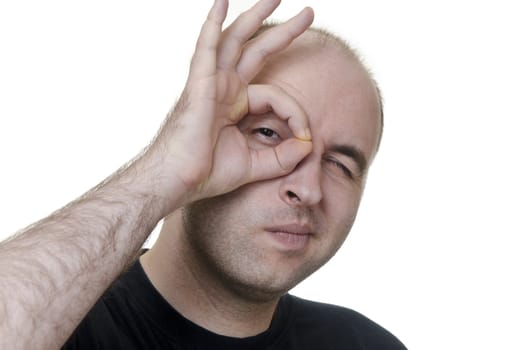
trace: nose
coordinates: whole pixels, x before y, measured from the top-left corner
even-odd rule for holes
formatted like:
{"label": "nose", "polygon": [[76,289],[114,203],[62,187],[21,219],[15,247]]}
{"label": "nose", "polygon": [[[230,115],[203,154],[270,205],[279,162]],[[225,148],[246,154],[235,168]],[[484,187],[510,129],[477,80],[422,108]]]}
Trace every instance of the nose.
{"label": "nose", "polygon": [[321,163],[316,155],[313,153],[299,163],[295,169],[289,174],[283,177],[279,190],[281,199],[290,206],[312,206],[319,203],[322,199],[321,180]]}

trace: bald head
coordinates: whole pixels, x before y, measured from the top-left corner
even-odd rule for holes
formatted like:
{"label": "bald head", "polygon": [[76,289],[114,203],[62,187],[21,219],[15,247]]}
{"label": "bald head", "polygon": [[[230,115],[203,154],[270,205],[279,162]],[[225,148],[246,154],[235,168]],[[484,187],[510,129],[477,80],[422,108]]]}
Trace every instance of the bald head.
{"label": "bald head", "polygon": [[[269,63],[272,64],[277,60],[288,59],[302,59],[303,52],[326,50],[336,50],[341,54],[358,64],[366,73],[370,79],[377,95],[380,113],[380,121],[381,125],[377,148],[378,150],[380,145],[384,122],[383,101],[380,89],[377,83],[369,69],[365,65],[356,49],[352,48],[343,38],[325,29],[312,26],[292,43],[289,49],[282,52],[271,59]],[[265,22],[250,39],[250,40],[260,35],[264,32],[280,24],[276,22]]]}

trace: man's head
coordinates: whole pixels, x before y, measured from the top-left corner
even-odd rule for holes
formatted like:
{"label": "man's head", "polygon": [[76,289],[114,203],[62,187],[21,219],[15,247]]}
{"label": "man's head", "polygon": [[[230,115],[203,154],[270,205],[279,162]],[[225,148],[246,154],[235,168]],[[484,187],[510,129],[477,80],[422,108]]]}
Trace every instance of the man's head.
{"label": "man's head", "polygon": [[[269,61],[252,83],[276,85],[297,100],[308,116],[312,134],[313,152],[300,162],[290,174],[275,179],[248,184],[230,193],[191,204],[183,209],[184,238],[188,247],[186,254],[199,268],[243,297],[259,299],[274,298],[290,289],[329,260],[344,241],[355,219],[365,182],[367,172],[377,150],[382,126],[380,98],[375,84],[367,71],[352,52],[323,32],[311,30],[301,36],[286,50]],[[240,130],[247,136],[249,145],[254,148],[271,147],[292,135],[286,123],[271,112],[263,115],[249,115],[239,123]]]}

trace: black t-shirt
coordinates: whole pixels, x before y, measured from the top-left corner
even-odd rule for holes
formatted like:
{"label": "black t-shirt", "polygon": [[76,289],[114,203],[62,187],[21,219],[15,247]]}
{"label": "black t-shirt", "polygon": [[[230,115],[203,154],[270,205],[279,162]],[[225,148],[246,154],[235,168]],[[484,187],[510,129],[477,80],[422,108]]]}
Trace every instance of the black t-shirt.
{"label": "black t-shirt", "polygon": [[96,304],[64,346],[64,350],[77,349],[110,349],[114,350],[159,349],[219,349],[239,350],[260,349],[285,349],[296,350],[325,349],[398,350],[407,348],[390,333],[364,316],[354,311],[341,307],[307,301],[287,294],[281,298],[269,329],[258,335],[246,338],[234,338],[215,334],[191,322],[178,313],[158,292],[150,282],[138,261],[118,279]]}

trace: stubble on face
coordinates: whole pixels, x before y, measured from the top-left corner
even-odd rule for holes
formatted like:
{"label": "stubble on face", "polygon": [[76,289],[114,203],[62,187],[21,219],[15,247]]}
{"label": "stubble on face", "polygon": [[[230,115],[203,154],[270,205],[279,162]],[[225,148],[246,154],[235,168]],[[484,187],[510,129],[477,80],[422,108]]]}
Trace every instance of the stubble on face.
{"label": "stubble on face", "polygon": [[[321,185],[324,193],[320,202],[302,206],[292,206],[279,197],[281,178],[247,185],[227,194],[193,203],[182,210],[183,233],[188,267],[194,269],[196,275],[220,288],[228,288],[240,297],[257,301],[269,301],[282,295],[327,262],[342,245],[355,219],[364,183],[352,185],[341,178],[337,180],[323,172]],[[326,165],[326,144],[337,138],[342,143],[347,143],[351,139],[361,146],[370,161],[373,156],[373,148],[379,137],[378,103],[376,95],[369,93],[372,84],[367,74],[347,57],[343,60],[342,52],[329,50],[322,51],[301,42],[269,62],[255,81],[264,83],[277,84],[297,99],[312,116],[310,123],[316,126],[319,138],[313,142],[318,148],[316,156],[321,158],[321,167]],[[307,220],[316,232],[310,239],[305,251],[288,254],[267,244],[265,229],[271,225],[278,225]],[[315,65],[328,67],[325,74],[312,72]],[[350,129],[351,136],[344,133],[343,129]],[[321,98],[321,92],[325,92],[329,98]],[[297,57],[306,57],[305,61],[298,61]],[[321,86],[329,86],[329,89],[321,90]]]}
{"label": "stubble on face", "polygon": [[[182,210],[184,235],[188,263],[203,280],[212,281],[219,288],[227,288],[237,296],[256,301],[268,301],[281,296],[320,267],[333,256],[346,236],[349,227],[344,228],[341,234],[331,233],[339,242],[333,242],[334,249],[314,246],[321,241],[328,242],[328,233],[324,232],[326,225],[321,215],[311,208],[303,207],[296,208],[255,202],[251,187],[256,185],[251,185],[239,189],[231,193],[193,203]],[[266,234],[263,228],[292,221],[299,222],[309,222],[317,236],[311,237],[306,251],[289,254],[277,251],[273,248],[263,243]]]}

